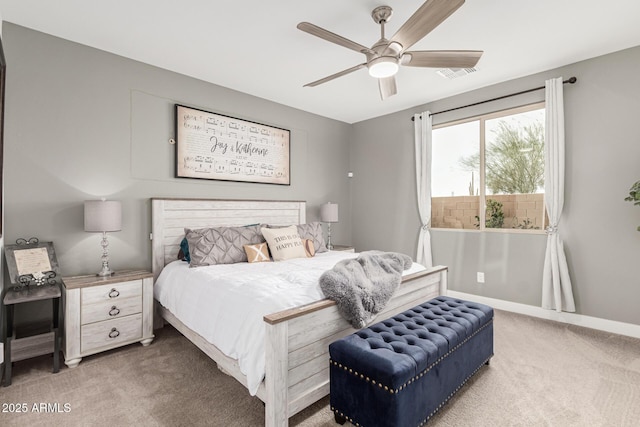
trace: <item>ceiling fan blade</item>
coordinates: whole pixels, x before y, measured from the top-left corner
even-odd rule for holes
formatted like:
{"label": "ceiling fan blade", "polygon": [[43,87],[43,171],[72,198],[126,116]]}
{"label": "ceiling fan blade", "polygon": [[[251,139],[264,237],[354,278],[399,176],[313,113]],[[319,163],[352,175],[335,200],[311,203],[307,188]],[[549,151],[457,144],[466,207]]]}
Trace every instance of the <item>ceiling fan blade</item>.
{"label": "ceiling fan blade", "polygon": [[380,78],[378,79],[379,87],[381,97],[382,101],[391,96],[397,94],[396,80],[395,76],[390,76],[392,77]]}
{"label": "ceiling fan blade", "polygon": [[304,85],[304,87],[313,87],[327,82],[334,79],[345,75],[366,67],[366,63],[363,63],[350,68],[331,75],[322,79],[309,83]]}
{"label": "ceiling fan blade", "polygon": [[367,47],[352,41],[308,22],[302,22],[297,25],[297,28],[310,34],[328,41],[353,50],[362,53],[369,52],[369,53],[373,52]]}
{"label": "ceiling fan blade", "polygon": [[435,28],[460,7],[464,4],[465,0],[427,0],[399,29],[390,40],[390,42],[396,42],[402,45],[404,51],[420,40]]}
{"label": "ceiling fan blade", "polygon": [[401,63],[403,65],[415,67],[450,68],[470,68],[476,65],[484,51],[464,50],[435,50],[433,51],[411,51],[407,52],[402,56]]}

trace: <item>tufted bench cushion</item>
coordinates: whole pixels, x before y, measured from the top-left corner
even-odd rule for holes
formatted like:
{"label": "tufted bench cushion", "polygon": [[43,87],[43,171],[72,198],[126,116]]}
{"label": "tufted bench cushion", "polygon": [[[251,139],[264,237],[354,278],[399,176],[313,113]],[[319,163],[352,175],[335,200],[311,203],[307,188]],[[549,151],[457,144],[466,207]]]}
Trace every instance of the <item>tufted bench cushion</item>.
{"label": "tufted bench cushion", "polygon": [[421,426],[493,355],[493,309],[485,305],[447,297],[438,297],[341,339],[330,345],[330,402],[338,422],[347,419],[358,426]]}

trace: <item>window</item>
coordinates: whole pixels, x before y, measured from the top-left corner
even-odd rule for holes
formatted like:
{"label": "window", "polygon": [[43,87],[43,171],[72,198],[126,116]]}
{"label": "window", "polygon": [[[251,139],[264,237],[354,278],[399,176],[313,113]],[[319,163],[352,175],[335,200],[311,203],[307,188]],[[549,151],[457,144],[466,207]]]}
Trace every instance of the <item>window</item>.
{"label": "window", "polygon": [[544,103],[540,103],[435,126],[432,141],[432,228],[479,229],[544,230],[546,223],[544,203],[544,128],[545,116]]}

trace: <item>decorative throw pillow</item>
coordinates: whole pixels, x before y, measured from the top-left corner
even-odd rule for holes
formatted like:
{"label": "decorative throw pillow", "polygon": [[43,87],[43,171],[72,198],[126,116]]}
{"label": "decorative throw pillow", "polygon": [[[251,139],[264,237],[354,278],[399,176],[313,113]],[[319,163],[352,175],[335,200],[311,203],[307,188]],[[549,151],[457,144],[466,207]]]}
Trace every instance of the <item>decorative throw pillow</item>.
{"label": "decorative throw pillow", "polygon": [[306,257],[306,253],[302,241],[295,225],[282,228],[263,228],[262,233],[268,244],[268,246],[274,261],[281,261],[296,258],[302,258]]}
{"label": "decorative throw pillow", "polygon": [[322,226],[320,222],[311,222],[313,223],[303,224],[297,225],[298,232],[302,239],[309,239],[313,241],[315,252],[318,253],[326,252],[328,250],[325,243],[323,235],[323,230]]}
{"label": "decorative throw pillow", "polygon": [[249,263],[262,262],[270,262],[271,260],[269,256],[268,248],[266,242],[257,244],[249,245],[243,245]]}
{"label": "decorative throw pillow", "polygon": [[186,238],[188,242],[191,262],[189,267],[194,267],[221,264],[229,264],[248,261],[243,245],[262,243],[264,239],[260,230],[260,225],[255,226],[237,227],[221,227],[197,229],[198,230],[185,229]]}
{"label": "decorative throw pillow", "polygon": [[183,238],[180,244],[180,249],[178,255],[178,259],[179,259],[183,261],[190,262],[190,256],[188,242],[186,238],[187,237]]}
{"label": "decorative throw pillow", "polygon": [[303,244],[305,251],[307,257],[312,257],[316,254],[315,249],[313,241],[310,239],[303,239]]}

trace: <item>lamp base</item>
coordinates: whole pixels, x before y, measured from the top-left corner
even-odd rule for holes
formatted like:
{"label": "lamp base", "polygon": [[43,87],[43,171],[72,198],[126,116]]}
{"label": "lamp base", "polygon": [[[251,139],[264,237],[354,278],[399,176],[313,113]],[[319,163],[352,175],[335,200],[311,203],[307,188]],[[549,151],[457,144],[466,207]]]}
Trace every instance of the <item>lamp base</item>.
{"label": "lamp base", "polygon": [[102,260],[102,269],[95,276],[102,277],[108,277],[112,276],[115,272],[109,268],[108,246],[107,233],[103,232],[102,240],[101,245],[103,249]]}
{"label": "lamp base", "polygon": [[101,277],[109,277],[115,274],[115,271],[108,269],[102,269],[100,272],[96,273],[96,276]]}
{"label": "lamp base", "polygon": [[327,223],[328,233],[327,249],[329,250],[333,250],[333,245],[331,241],[331,223]]}

